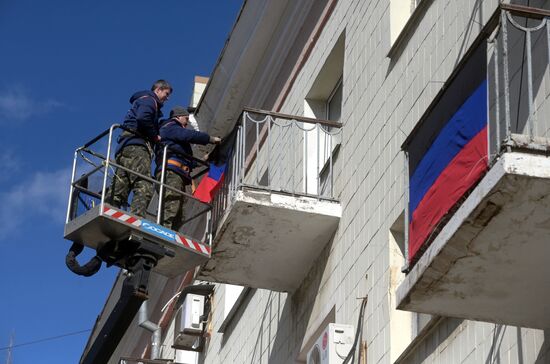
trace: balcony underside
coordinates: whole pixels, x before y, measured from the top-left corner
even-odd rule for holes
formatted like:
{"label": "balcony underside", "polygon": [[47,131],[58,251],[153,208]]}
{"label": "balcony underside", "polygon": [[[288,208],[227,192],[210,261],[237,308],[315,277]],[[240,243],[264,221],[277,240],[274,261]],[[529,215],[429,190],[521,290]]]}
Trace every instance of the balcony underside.
{"label": "balcony underside", "polygon": [[317,257],[336,231],[341,215],[340,203],[334,201],[261,190],[246,187],[237,192],[236,198],[225,214],[216,235],[213,245],[212,258],[202,266],[198,278],[203,280],[280,291],[294,291],[301,283]]}
{"label": "balcony underside", "polygon": [[550,328],[550,158],[531,154],[514,152],[505,154],[489,171],[472,193],[454,214],[397,289],[398,308],[403,310],[536,328]]}

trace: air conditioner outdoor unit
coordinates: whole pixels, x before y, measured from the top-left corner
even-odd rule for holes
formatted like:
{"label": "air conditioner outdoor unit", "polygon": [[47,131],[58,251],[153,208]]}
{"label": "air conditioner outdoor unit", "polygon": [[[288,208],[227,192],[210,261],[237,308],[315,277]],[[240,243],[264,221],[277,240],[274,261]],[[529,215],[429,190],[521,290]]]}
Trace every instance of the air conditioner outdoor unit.
{"label": "air conditioner outdoor unit", "polygon": [[307,364],[342,364],[352,347],[354,338],[354,331],[353,326],[349,325],[338,324],[330,323],[322,333],[307,355]]}
{"label": "air conditioner outdoor unit", "polygon": [[176,313],[174,343],[173,347],[177,349],[187,350],[191,350],[196,348],[203,330],[203,324],[201,321],[201,317],[204,313],[204,309],[205,295],[187,294],[183,303]]}

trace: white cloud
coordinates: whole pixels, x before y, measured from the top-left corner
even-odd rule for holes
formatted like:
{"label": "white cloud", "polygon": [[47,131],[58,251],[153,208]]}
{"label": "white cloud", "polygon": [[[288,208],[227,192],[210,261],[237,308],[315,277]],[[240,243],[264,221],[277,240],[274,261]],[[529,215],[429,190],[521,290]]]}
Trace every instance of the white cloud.
{"label": "white cloud", "polygon": [[3,91],[0,95],[0,121],[23,121],[35,116],[39,116],[65,106],[64,104],[56,100],[50,98],[41,100],[33,99],[26,90],[21,87],[15,87],[11,89]]}
{"label": "white cloud", "polygon": [[8,191],[0,193],[0,198],[3,202],[0,205],[0,238],[4,238],[25,221],[28,225],[37,220],[46,220],[56,224],[61,224],[65,221],[66,205],[68,197],[68,188],[70,181],[70,170],[66,168],[56,171],[40,172],[36,172]]}
{"label": "white cloud", "polygon": [[0,181],[8,180],[12,174],[20,170],[20,161],[16,154],[11,150],[0,150],[0,171],[3,171],[0,175]]}

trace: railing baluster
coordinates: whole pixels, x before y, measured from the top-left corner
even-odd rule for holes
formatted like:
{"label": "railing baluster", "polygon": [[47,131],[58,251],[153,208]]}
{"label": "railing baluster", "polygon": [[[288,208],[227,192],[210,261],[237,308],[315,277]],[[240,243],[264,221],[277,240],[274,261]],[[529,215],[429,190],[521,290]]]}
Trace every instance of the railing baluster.
{"label": "railing baluster", "polygon": [[308,143],[307,143],[309,131],[305,128],[306,130],[303,131],[304,137],[304,165],[305,163],[304,172],[304,178],[305,192],[307,195],[308,191],[308,158],[307,160],[308,154]]}
{"label": "railing baluster", "polygon": [[[550,18],[546,18],[545,21],[546,32],[547,40],[547,61],[549,65],[550,63]],[[543,134],[544,137],[548,138],[548,131],[546,127],[545,130],[546,128],[544,135]],[[550,77],[550,72],[546,72],[547,74],[547,76],[545,77]]]}
{"label": "railing baluster", "polygon": [[[549,65],[550,63],[550,18],[546,18],[545,20],[546,24],[545,25],[546,29],[547,43],[547,61]],[[550,77],[550,72],[548,72],[546,77]],[[547,135],[547,131],[545,131],[545,133],[544,137],[548,137]]]}
{"label": "railing baluster", "polygon": [[329,141],[329,172],[330,192],[330,197],[332,198],[334,197],[333,186],[333,164],[332,166],[333,160],[332,154],[333,146],[333,135],[328,135]]}
{"label": "railing baluster", "polygon": [[[231,168],[231,187],[230,194],[231,192],[231,197],[233,197],[235,193],[237,180],[237,170],[236,166],[237,160],[237,153],[233,152],[231,157],[231,162],[229,166],[227,167]],[[238,142],[236,138],[234,142],[235,144]],[[235,150],[235,145],[233,145],[233,151]]]}
{"label": "railing baluster", "polygon": [[243,115],[243,137],[242,152],[243,164],[241,180],[242,181],[244,182],[245,178],[246,160],[246,140],[247,136],[246,131],[246,127],[248,119],[248,112],[244,112]]}
{"label": "railing baluster", "polygon": [[259,152],[259,141],[260,143],[259,136],[259,122],[255,122],[255,126],[256,126],[255,130],[256,138],[255,142],[256,146],[256,156],[255,160],[256,168],[256,184],[258,185],[260,184],[259,173],[260,164],[259,157],[260,159]]}
{"label": "railing baluster", "polygon": [[503,60],[504,92],[505,113],[506,135],[506,140],[508,144],[511,140],[512,128],[511,130],[510,109],[509,71],[508,54],[508,41],[507,18],[504,10],[501,13],[502,34],[503,38],[502,44],[503,54]]}
{"label": "railing baluster", "polygon": [[267,176],[267,184],[270,189],[271,189],[271,179],[270,175],[272,170],[271,159],[271,147],[272,149],[271,140],[271,122],[272,118],[270,115],[267,120],[267,129],[268,149],[268,155]]}
{"label": "railing baluster", "polygon": [[239,151],[240,155],[239,166],[239,178],[240,184],[244,183],[243,179],[244,177],[244,160],[245,156],[244,143],[244,139],[245,135],[243,132],[243,127],[241,124],[240,130]]}
{"label": "railing baluster", "polygon": [[292,128],[294,127],[295,123],[294,121],[291,127],[291,132],[290,139],[292,139],[292,152],[293,158],[292,165],[290,170],[292,175],[292,182],[291,180],[292,186],[292,192],[295,193],[295,179],[296,159],[296,146],[297,146],[294,140],[293,135],[296,134],[292,132]]}
{"label": "railing baluster", "polygon": [[[495,77],[494,75],[495,81],[495,101],[496,105],[495,110],[495,119],[496,123],[495,127],[496,137],[496,154],[500,152],[501,137],[500,124],[500,97],[499,78],[500,76],[498,62],[499,64],[499,59],[498,55],[499,51],[499,44],[498,37],[495,37],[494,42],[494,51]],[[491,162],[491,153],[489,153],[489,162]],[[489,117],[489,124],[491,119]]]}
{"label": "railing baluster", "polygon": [[235,142],[235,153],[237,157],[236,164],[237,182],[236,188],[238,188],[242,182],[241,178],[242,170],[241,172],[242,166],[242,154],[241,150],[242,144],[242,125],[238,126],[236,141]]}
{"label": "railing baluster", "polygon": [[[279,189],[282,190],[284,189],[283,176],[283,164],[289,164],[286,162],[287,156],[288,158],[288,153],[284,153],[280,151],[279,150],[279,154],[280,156],[278,166],[279,176],[278,181],[279,185]],[[284,133],[285,130],[279,125],[277,125],[279,137],[280,142],[284,141],[283,145],[287,146],[289,142],[287,137],[286,139]],[[290,150],[288,148],[284,148],[285,152],[286,151]]]}
{"label": "railing baluster", "polygon": [[528,96],[528,105],[529,115],[528,119],[529,123],[529,132],[530,140],[534,140],[535,129],[534,131],[536,119],[534,104],[533,89],[532,51],[531,40],[531,31],[526,31],[526,54],[527,60]]}
{"label": "railing baluster", "polygon": [[316,176],[315,176],[317,184],[317,189],[316,193],[319,197],[321,192],[320,189],[320,170],[321,166],[320,165],[320,153],[321,149],[320,142],[320,130],[321,128],[320,124],[316,124],[317,134],[317,165]]}

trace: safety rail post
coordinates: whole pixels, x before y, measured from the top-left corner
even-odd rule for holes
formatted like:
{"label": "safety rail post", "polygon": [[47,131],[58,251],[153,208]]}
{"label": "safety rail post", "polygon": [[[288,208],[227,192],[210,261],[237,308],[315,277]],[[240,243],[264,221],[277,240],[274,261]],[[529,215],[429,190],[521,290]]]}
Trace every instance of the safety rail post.
{"label": "safety rail post", "polygon": [[101,213],[103,212],[105,200],[106,191],[107,185],[107,181],[109,168],[111,153],[111,148],[113,131],[118,126],[115,124],[116,125],[112,125],[109,129],[109,136],[108,141],[107,154],[105,160],[105,170],[104,174],[102,191],[100,205]]}
{"label": "safety rail post", "polygon": [[206,229],[207,227],[206,234],[206,239],[205,239],[208,243],[209,246],[212,247],[212,241],[214,232],[213,231],[213,222],[212,218],[213,214],[212,210],[211,210],[207,212],[206,220],[207,218]]}
{"label": "safety rail post", "polygon": [[74,183],[76,172],[77,157],[78,149],[77,149],[74,154],[72,170],[71,177],[71,181],[69,195],[67,210],[66,220],[66,224],[70,221],[70,217],[72,209],[73,203],[72,205],[74,187],[73,185]]}
{"label": "safety rail post", "polygon": [[168,146],[166,145],[163,149],[163,155],[161,173],[161,179],[159,189],[159,197],[158,201],[157,218],[157,224],[161,224],[162,211],[163,207],[164,188],[165,182],[166,164],[167,152]]}

